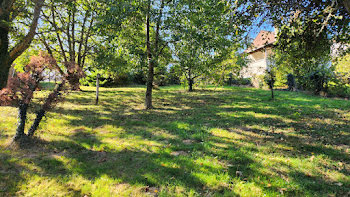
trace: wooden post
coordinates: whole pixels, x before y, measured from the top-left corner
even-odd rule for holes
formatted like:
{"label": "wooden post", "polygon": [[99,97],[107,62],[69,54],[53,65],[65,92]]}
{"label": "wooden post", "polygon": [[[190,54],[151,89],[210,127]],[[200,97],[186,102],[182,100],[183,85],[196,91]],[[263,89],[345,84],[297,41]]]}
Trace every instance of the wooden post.
{"label": "wooden post", "polygon": [[98,105],[98,103],[99,97],[98,99],[99,95],[99,80],[100,74],[97,74],[96,87],[96,100],[95,104]]}

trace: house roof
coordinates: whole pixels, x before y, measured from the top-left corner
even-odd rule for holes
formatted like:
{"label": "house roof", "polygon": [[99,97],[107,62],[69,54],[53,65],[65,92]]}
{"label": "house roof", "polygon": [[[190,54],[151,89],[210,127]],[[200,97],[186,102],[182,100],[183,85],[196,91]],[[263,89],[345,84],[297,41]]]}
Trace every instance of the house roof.
{"label": "house roof", "polygon": [[275,35],[275,33],[273,32],[262,30],[261,30],[254,40],[251,47],[250,47],[244,52],[250,53],[265,47],[266,46],[273,44],[276,40]]}

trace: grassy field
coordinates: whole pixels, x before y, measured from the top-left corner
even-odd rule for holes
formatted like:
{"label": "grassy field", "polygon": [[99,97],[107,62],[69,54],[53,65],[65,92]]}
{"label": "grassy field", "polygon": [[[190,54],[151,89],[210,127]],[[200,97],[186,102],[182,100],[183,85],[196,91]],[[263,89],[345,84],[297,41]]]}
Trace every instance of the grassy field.
{"label": "grassy field", "polygon": [[[64,104],[59,104],[42,122],[35,145],[26,149],[9,148],[8,145],[15,131],[17,110],[11,107],[0,107],[0,196],[168,196],[350,196],[350,101],[323,98],[297,93],[277,91],[275,101],[270,101],[270,91],[235,87],[199,90],[190,94],[179,87],[166,87],[154,92],[154,102],[156,109],[148,111],[143,110],[144,88],[140,87],[128,88],[102,88],[100,94],[100,105],[94,106],[94,88],[82,87],[83,91],[70,94]],[[31,112],[30,121],[34,118]]]}

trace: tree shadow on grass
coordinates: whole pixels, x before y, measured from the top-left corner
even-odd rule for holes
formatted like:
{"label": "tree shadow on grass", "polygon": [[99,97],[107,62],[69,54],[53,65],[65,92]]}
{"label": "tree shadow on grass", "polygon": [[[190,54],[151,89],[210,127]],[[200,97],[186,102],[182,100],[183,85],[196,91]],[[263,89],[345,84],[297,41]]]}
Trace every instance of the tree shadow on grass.
{"label": "tree shadow on grass", "polygon": [[[17,165],[16,163],[10,163],[9,165],[16,170],[18,178],[21,178],[20,172],[24,170],[32,174],[60,180],[60,182],[64,182],[63,177],[74,175],[78,175],[83,177],[88,180],[96,180],[106,175],[114,180],[118,179],[125,183],[132,185],[140,183],[145,186],[164,188],[170,183],[175,181],[177,185],[185,187],[187,190],[191,189],[195,191],[200,195],[204,194],[208,192],[213,192],[218,194],[228,192],[235,195],[227,186],[213,187],[208,186],[205,182],[195,175],[197,173],[204,173],[215,174],[219,170],[208,165],[204,165],[193,161],[190,156],[186,155],[175,156],[165,152],[157,153],[141,151],[136,149],[126,149],[119,151],[107,150],[97,151],[92,148],[102,143],[95,135],[81,131],[77,131],[68,141],[43,141],[36,147],[32,147],[26,150],[33,155],[28,161],[38,167],[40,171],[32,171]],[[253,161],[240,154],[242,165],[246,165],[253,162]],[[62,157],[74,162],[67,165],[62,161]],[[80,191],[75,191],[76,195],[91,195]],[[14,180],[11,186],[14,189],[16,184],[21,182]],[[12,194],[17,191],[4,191]],[[71,192],[75,188],[67,188]],[[11,156],[7,155],[9,161]]]}
{"label": "tree shadow on grass", "polygon": [[[285,121],[284,117],[298,111],[299,106],[309,112],[304,114],[307,118],[311,118],[313,113],[326,115],[327,118],[336,118],[336,112],[330,108],[315,109],[309,105],[312,100],[293,100],[293,108],[283,105],[283,103],[267,102],[258,97],[254,97],[254,91],[250,91],[248,96],[242,97],[226,91],[220,92],[220,95],[208,95],[214,92],[201,91],[191,94],[166,93],[169,97],[161,98],[166,94],[160,90],[155,97],[155,103],[159,102],[166,105],[157,105],[158,109],[149,111],[130,109],[130,102],[136,102],[134,97],[139,97],[139,94],[126,94],[120,96],[133,97],[126,99],[126,102],[116,99],[104,102],[98,109],[106,113],[102,115],[97,111],[88,108],[80,109],[59,108],[53,112],[60,114],[67,114],[77,118],[67,120],[70,126],[95,128],[108,125],[124,128],[126,135],[117,137],[139,136],[143,139],[156,141],[174,151],[186,151],[187,155],[174,156],[164,151],[157,153],[131,148],[120,151],[110,150],[97,151],[94,147],[100,147],[104,143],[93,133],[86,133],[82,131],[77,131],[69,135],[69,140],[48,142],[45,146],[49,152],[56,149],[60,153],[65,151],[64,156],[77,163],[72,167],[68,168],[55,156],[42,160],[38,158],[34,159],[34,163],[42,168],[45,174],[56,178],[60,175],[78,174],[89,180],[93,180],[106,175],[130,184],[142,183],[144,185],[159,187],[165,187],[170,182],[176,181],[178,184],[194,190],[200,194],[204,194],[208,191],[219,193],[232,192],[232,187],[235,183],[217,188],[209,187],[206,182],[194,174],[204,173],[197,169],[202,169],[208,174],[220,174],[219,170],[208,165],[199,163],[195,160],[202,157],[216,157],[229,167],[225,169],[230,179],[245,181],[251,181],[257,184],[267,193],[279,194],[281,189],[274,186],[267,187],[259,183],[258,177],[268,180],[272,178],[282,181],[284,179],[260,171],[267,168],[256,161],[254,154],[258,152],[258,146],[264,146],[268,147],[273,143],[294,148],[290,151],[277,147],[275,151],[291,158],[311,156],[311,151],[316,155],[325,155],[335,161],[349,162],[348,155],[338,150],[319,143],[308,143],[305,138],[315,134],[311,131],[306,131],[296,136],[250,127],[258,125],[265,128],[275,127],[282,130],[292,128],[298,130],[305,128],[307,123],[293,116],[287,117],[295,122],[290,123]],[[309,186],[303,187],[297,191],[288,191],[290,195],[318,194],[336,192],[338,187],[328,182],[319,176],[315,183],[311,182]],[[208,131],[212,128],[221,128],[238,134],[245,137],[241,141],[247,144],[256,144],[256,148],[249,148],[250,152],[244,151],[248,148],[234,142],[229,138],[214,136]],[[292,172],[286,175],[292,178],[296,183],[301,184],[306,178],[299,174],[303,173],[292,167],[287,166]],[[91,99],[76,97],[67,101],[90,106]],[[347,132],[339,133],[335,139],[325,139],[324,144],[345,138]],[[152,132],[158,129],[174,136],[174,138],[158,136]],[[183,139],[192,139],[195,143],[188,145],[183,145]],[[241,113],[241,116],[224,116],[220,113]],[[318,135],[316,141],[330,133],[325,130]],[[246,107],[234,107],[222,108],[222,105],[241,105]],[[333,123],[323,123],[319,125],[327,129]],[[311,185],[319,183],[326,187],[322,188]],[[105,93],[105,97],[112,95],[115,91]],[[243,171],[243,177],[237,175],[237,171]],[[236,130],[232,131],[232,128],[240,128],[244,131]],[[88,92],[85,96],[87,97],[92,94]],[[57,171],[50,171],[53,167]],[[223,147],[214,144],[220,143]],[[350,175],[346,170],[345,175]]]}
{"label": "tree shadow on grass", "polygon": [[23,180],[24,178],[19,175],[22,170],[28,170],[25,166],[18,164],[16,160],[12,158],[11,154],[7,151],[1,151],[0,154],[0,196],[7,196],[7,194],[13,194],[17,192],[18,188],[17,189],[17,184]]}

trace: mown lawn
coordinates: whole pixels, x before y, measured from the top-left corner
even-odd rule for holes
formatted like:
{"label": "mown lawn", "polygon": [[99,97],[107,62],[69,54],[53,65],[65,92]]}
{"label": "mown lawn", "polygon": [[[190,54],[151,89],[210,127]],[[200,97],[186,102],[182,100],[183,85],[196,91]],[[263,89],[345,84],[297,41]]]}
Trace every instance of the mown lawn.
{"label": "mown lawn", "polygon": [[[199,90],[190,94],[179,87],[166,87],[154,92],[154,102],[156,109],[148,111],[143,110],[144,88],[140,87],[128,88],[101,88],[100,105],[94,106],[94,88],[83,87],[83,91],[70,94],[64,103],[48,114],[37,133],[39,140],[31,147],[24,149],[9,148],[8,145],[15,131],[17,111],[11,107],[0,107],[0,196],[239,196],[350,196],[350,102],[311,96],[300,93],[276,92],[276,101],[271,101],[269,91],[235,87]],[[35,118],[32,113],[29,118]]]}

